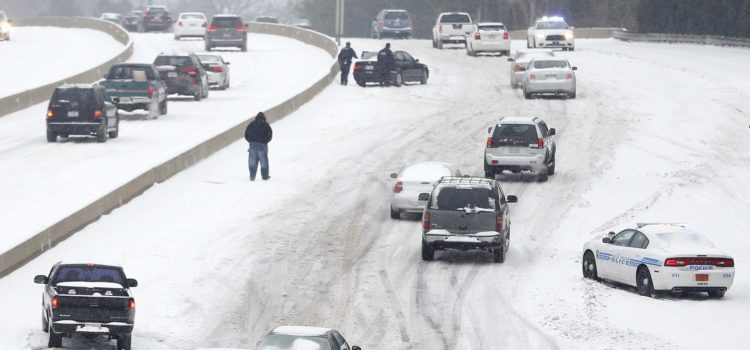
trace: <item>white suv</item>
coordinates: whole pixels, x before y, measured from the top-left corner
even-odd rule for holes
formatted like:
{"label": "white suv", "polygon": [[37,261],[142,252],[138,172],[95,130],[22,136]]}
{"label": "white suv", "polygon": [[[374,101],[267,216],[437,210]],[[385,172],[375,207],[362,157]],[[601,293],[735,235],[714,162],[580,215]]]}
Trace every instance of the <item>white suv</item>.
{"label": "white suv", "polygon": [[494,125],[488,128],[488,137],[486,146],[484,163],[485,177],[492,178],[504,171],[510,171],[514,173],[519,173],[523,171],[530,171],[538,176],[538,181],[546,181],[550,175],[555,175],[555,163],[556,145],[553,138],[557,131],[553,128],[548,128],[545,122],[538,118],[522,117],[503,117]]}

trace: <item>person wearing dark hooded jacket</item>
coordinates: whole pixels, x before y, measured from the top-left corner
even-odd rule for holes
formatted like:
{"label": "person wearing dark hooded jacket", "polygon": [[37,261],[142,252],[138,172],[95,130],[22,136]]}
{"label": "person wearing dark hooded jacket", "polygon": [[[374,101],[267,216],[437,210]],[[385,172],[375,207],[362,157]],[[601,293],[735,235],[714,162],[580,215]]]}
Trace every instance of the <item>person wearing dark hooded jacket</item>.
{"label": "person wearing dark hooded jacket", "polygon": [[377,58],[377,64],[381,77],[380,81],[380,85],[390,85],[390,73],[395,67],[395,61],[393,53],[390,48],[391,47],[390,43],[386,43],[385,48],[379,51]]}
{"label": "person wearing dark hooded jacket", "polygon": [[263,112],[259,112],[253,121],[247,127],[245,131],[245,138],[249,143],[249,162],[250,180],[254,182],[258,168],[258,163],[260,163],[262,180],[267,180],[270,178],[269,171],[268,148],[268,144],[272,139],[272,129],[267,121]]}

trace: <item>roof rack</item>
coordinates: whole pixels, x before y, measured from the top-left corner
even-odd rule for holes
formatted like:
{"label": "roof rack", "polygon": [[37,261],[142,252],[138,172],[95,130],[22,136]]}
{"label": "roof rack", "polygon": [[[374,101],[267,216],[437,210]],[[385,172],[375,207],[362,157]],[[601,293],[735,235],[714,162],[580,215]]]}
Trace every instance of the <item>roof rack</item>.
{"label": "roof rack", "polygon": [[672,226],[684,228],[687,228],[687,225],[683,223],[638,223],[636,224],[638,228],[642,228],[646,226],[652,226],[656,225],[665,226]]}
{"label": "roof rack", "polygon": [[485,184],[490,185],[493,180],[481,177],[464,176],[464,177],[449,176],[445,176],[440,179],[439,184]]}

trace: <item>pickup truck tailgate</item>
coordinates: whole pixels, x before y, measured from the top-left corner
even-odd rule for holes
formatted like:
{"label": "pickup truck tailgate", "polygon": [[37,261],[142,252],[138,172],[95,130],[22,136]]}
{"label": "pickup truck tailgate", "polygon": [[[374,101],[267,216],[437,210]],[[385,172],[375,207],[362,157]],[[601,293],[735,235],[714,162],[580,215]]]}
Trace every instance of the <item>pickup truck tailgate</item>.
{"label": "pickup truck tailgate", "polygon": [[131,312],[131,298],[126,296],[107,296],[58,294],[58,306],[56,310],[56,321],[70,320],[78,322],[104,323],[113,322],[127,322]]}

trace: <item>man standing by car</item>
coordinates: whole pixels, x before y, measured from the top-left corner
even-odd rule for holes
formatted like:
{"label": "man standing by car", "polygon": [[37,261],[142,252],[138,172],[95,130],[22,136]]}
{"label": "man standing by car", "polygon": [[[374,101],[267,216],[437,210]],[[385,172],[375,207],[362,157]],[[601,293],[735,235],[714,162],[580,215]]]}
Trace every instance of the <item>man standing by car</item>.
{"label": "man standing by car", "polygon": [[392,52],[390,48],[390,43],[386,43],[385,48],[379,51],[377,59],[377,64],[381,74],[380,85],[390,85],[389,76],[394,64],[394,57]]}
{"label": "man standing by car", "polygon": [[348,85],[348,77],[350,69],[352,58],[358,58],[355,51],[351,47],[350,42],[347,42],[345,47],[341,51],[338,56],[339,63],[341,72],[341,85]]}
{"label": "man standing by car", "polygon": [[267,180],[270,178],[269,173],[268,144],[272,139],[272,130],[263,112],[259,112],[253,121],[247,127],[245,131],[245,138],[249,143],[249,160],[250,180],[254,182],[257,172],[258,164],[260,161],[262,179]]}

